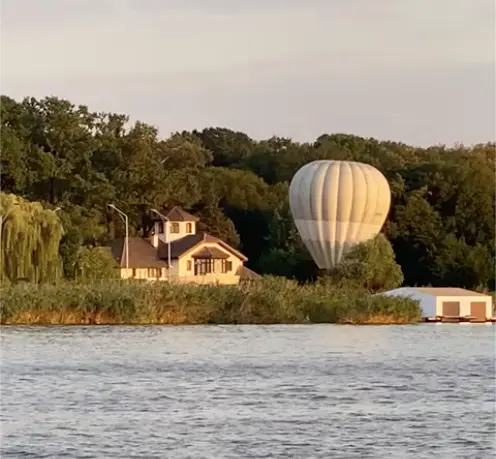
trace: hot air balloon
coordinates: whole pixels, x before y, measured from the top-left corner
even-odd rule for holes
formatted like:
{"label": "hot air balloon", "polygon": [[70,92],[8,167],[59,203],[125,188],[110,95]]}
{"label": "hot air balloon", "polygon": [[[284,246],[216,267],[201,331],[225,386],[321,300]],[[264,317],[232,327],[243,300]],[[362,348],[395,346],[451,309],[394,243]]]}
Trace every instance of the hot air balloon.
{"label": "hot air balloon", "polygon": [[315,262],[320,269],[332,270],[351,248],[376,236],[380,231],[388,214],[391,202],[391,194],[389,185],[382,173],[372,166],[367,164],[351,161],[318,160],[309,163],[300,168],[293,177],[289,189],[289,200],[291,212],[296,226],[301,237]]}

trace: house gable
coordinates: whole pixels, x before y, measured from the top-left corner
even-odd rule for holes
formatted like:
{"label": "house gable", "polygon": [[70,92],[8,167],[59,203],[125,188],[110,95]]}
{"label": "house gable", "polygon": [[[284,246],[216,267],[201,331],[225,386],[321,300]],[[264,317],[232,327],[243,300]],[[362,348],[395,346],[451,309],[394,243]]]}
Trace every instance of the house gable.
{"label": "house gable", "polygon": [[193,253],[199,248],[202,247],[215,247],[219,250],[223,252],[233,256],[239,259],[240,261],[245,262],[249,259],[248,258],[224,242],[212,236],[208,235],[204,232],[204,238],[178,256],[178,259]]}
{"label": "house gable", "polygon": [[202,279],[209,279],[214,283],[227,283],[231,284],[239,282],[240,277],[238,273],[239,269],[243,266],[243,260],[239,257],[233,251],[223,247],[223,245],[216,241],[207,240],[207,241],[202,240],[178,257],[178,276],[185,278],[189,278],[193,280],[202,282]]}
{"label": "house gable", "polygon": [[[170,249],[171,259],[179,259],[197,249],[202,244],[206,244],[215,245],[226,251],[236,257],[241,261],[245,262],[249,259],[238,251],[219,239],[206,233],[201,232],[195,234],[189,235],[177,240],[170,242]],[[168,244],[160,241],[158,249],[160,258],[166,260],[168,256]]]}

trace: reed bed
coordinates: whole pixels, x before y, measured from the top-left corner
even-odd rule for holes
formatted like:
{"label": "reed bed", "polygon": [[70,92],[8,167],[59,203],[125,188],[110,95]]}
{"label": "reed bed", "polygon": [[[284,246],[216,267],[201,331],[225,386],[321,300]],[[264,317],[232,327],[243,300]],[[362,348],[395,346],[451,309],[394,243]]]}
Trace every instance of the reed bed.
{"label": "reed bed", "polygon": [[0,323],[5,324],[232,324],[281,324],[328,323],[379,324],[397,324],[417,322],[421,316],[417,301],[385,296],[373,296],[362,290],[340,288],[317,284],[299,285],[293,281],[282,278],[266,277],[259,281],[238,286],[203,286],[170,284],[162,282],[148,283],[121,281],[107,281],[88,283],[64,282],[54,285],[18,284],[0,289]]}

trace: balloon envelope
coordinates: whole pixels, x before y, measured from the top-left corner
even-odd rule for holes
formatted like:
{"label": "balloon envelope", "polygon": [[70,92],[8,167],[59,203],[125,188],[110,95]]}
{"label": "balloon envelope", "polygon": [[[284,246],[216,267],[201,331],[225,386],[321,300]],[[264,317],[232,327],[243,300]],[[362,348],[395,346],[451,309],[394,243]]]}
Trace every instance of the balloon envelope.
{"label": "balloon envelope", "polygon": [[318,267],[322,269],[330,269],[337,265],[345,254],[355,245],[373,238],[378,234],[386,219],[391,203],[391,194],[389,185],[382,173],[372,166],[363,163],[350,161],[319,160],[308,163],[298,170],[291,181],[289,189],[289,200],[291,212],[298,231]]}

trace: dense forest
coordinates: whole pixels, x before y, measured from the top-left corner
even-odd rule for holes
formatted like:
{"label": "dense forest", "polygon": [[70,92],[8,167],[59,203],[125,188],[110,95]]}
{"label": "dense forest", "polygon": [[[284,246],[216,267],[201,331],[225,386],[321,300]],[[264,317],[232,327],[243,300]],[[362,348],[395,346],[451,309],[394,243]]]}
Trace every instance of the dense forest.
{"label": "dense forest", "polygon": [[129,215],[131,234],[147,234],[150,230],[150,209],[179,205],[202,218],[199,227],[241,249],[249,258],[248,265],[257,272],[296,278],[300,280],[314,279],[319,273],[299,238],[291,219],[287,198],[289,182],[299,167],[315,159],[341,159],[365,162],[379,169],[389,180],[392,193],[392,207],[382,233],[391,243],[408,285],[430,285],[494,289],[495,277],[495,143],[488,143],[470,147],[458,146],[450,148],[441,145],[424,148],[344,134],[324,134],[311,143],[297,143],[288,138],[275,137],[265,140],[255,140],[243,133],[223,128],[208,128],[198,131],[174,133],[166,139],[160,138],[156,128],[141,122],[131,125],[127,116],[113,113],[97,113],[55,97],[17,101],[2,95],[1,100],[1,192],[11,193],[30,201],[37,201],[56,212],[63,224],[59,250],[65,277],[73,278],[77,259],[88,247],[108,245],[112,239],[123,234],[123,224],[115,213],[109,212],[107,205],[113,203]]}

